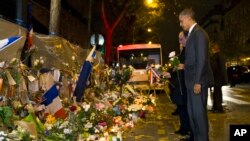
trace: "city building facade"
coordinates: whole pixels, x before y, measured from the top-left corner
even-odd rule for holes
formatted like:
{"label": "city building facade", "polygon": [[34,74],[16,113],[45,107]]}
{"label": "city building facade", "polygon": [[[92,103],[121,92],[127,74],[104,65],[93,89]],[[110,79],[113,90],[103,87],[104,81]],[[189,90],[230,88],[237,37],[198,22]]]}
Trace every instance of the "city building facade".
{"label": "city building facade", "polygon": [[250,12],[250,4],[248,0],[241,0],[240,2],[236,3],[232,1],[228,1],[228,3],[224,3],[219,6],[220,7],[215,8],[213,12],[211,12],[209,16],[206,17],[207,21],[206,19],[202,24],[205,29],[209,35],[209,36],[212,41],[214,40],[220,43],[222,49],[226,55],[228,63],[228,65],[250,65],[250,30],[249,26],[250,18],[249,16]]}

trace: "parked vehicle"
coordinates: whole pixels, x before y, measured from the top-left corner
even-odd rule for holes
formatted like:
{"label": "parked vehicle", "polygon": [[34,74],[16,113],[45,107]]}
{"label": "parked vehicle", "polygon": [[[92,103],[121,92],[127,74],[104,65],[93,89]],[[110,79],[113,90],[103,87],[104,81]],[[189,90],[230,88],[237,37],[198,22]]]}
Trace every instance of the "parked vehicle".
{"label": "parked vehicle", "polygon": [[242,71],[241,69],[242,74],[241,77],[242,77],[241,81],[245,83],[249,83],[250,81],[250,65],[246,65],[242,66]]}
{"label": "parked vehicle", "polygon": [[246,83],[250,82],[250,66],[245,66],[247,65],[241,66],[237,65],[239,66],[231,66],[227,68],[228,77],[228,81],[229,81],[231,87],[235,86],[237,84],[242,83]]}
{"label": "parked vehicle", "polygon": [[133,66],[134,70],[132,73],[132,76],[130,80],[131,83],[135,84],[135,86],[142,87],[141,89],[150,89],[148,83],[149,85],[149,75],[147,69],[151,64],[157,64],[162,65],[162,56],[161,45],[159,44],[133,44],[129,45],[125,45],[117,47],[117,53],[118,61],[121,66],[124,65],[129,66],[129,65]]}

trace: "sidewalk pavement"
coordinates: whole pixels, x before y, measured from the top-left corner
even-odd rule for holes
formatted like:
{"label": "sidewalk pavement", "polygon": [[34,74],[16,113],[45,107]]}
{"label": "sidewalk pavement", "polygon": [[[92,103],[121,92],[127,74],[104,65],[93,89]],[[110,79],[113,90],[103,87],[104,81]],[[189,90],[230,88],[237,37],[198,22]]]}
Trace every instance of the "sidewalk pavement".
{"label": "sidewalk pavement", "polygon": [[[123,141],[179,141],[184,136],[177,135],[174,133],[179,127],[179,118],[177,114],[177,116],[171,115],[175,108],[175,104],[172,104],[168,96],[164,93],[156,94],[157,98],[156,101],[157,105],[155,109],[154,113],[148,114],[146,115],[146,119],[139,121],[135,124],[135,127],[128,131],[123,134]],[[229,128],[231,124],[250,124],[250,105],[240,106],[234,106],[230,105],[232,106],[225,107],[225,113],[214,113],[208,112],[209,122],[209,137],[210,141],[229,141]],[[209,110],[212,107],[208,107]]]}
{"label": "sidewalk pavement", "polygon": [[179,120],[178,115],[176,116],[171,115],[175,108],[175,105],[171,103],[171,102],[168,96],[163,92],[161,93],[156,95],[157,99],[156,100],[156,107],[153,113],[151,113],[147,114],[145,119],[141,120],[136,123],[134,128],[133,128],[129,131],[125,133],[124,134],[124,141],[179,141],[181,137],[181,136],[174,134],[174,131],[178,130],[179,126]]}

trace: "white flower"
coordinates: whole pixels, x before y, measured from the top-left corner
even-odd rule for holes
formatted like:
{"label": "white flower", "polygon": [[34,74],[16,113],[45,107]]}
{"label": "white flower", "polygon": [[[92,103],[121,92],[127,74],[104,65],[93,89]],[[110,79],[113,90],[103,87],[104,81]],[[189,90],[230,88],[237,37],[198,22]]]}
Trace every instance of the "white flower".
{"label": "white flower", "polygon": [[13,130],[12,132],[7,135],[11,138],[14,138],[18,136],[18,131],[17,130]]}
{"label": "white flower", "polygon": [[107,133],[106,131],[104,134],[105,137],[108,137],[109,135],[108,131]]}
{"label": "white flower", "polygon": [[75,56],[72,56],[72,60],[74,61],[75,60]]}
{"label": "white flower", "polygon": [[34,62],[34,66],[37,66],[39,62],[39,60],[37,58]]}
{"label": "white flower", "polygon": [[100,133],[100,132],[96,127],[94,132],[96,133]]}
{"label": "white flower", "polygon": [[5,61],[1,61],[3,62],[0,62],[0,68],[4,68],[3,67],[5,63]]}
{"label": "white flower", "polygon": [[83,127],[88,129],[93,127],[93,124],[89,122]]}
{"label": "white flower", "polygon": [[142,109],[142,105],[136,104],[132,104],[128,107],[128,111],[138,111]]}
{"label": "white flower", "polygon": [[160,64],[156,64],[155,67],[155,69],[158,69],[162,66]]}
{"label": "white flower", "polygon": [[114,93],[112,93],[111,96],[112,99],[115,100],[119,97]]}
{"label": "white flower", "polygon": [[90,140],[92,141],[96,140],[96,135],[91,135],[86,139],[89,141]]}
{"label": "white flower", "polygon": [[68,121],[66,121],[62,123],[59,127],[59,129],[65,128],[68,124]]}
{"label": "white flower", "polygon": [[121,67],[126,68],[126,65],[125,64]]}
{"label": "white flower", "polygon": [[64,134],[69,134],[73,131],[71,129],[64,129]]}
{"label": "white flower", "polygon": [[89,109],[91,107],[89,106],[91,105],[84,102],[82,105],[83,108],[86,113]]}
{"label": "white flower", "polygon": [[40,57],[40,60],[43,60],[43,57]]}
{"label": "white flower", "polygon": [[17,131],[22,132],[20,133],[24,133],[26,131],[24,129],[19,126],[18,125]]}
{"label": "white flower", "polygon": [[107,141],[105,137],[102,137],[98,140],[101,141]]}
{"label": "white flower", "polygon": [[6,134],[2,131],[0,131],[0,136],[7,136],[7,134]]}
{"label": "white flower", "polygon": [[45,126],[47,130],[51,130],[53,126],[52,124],[45,123]]}
{"label": "white flower", "polygon": [[43,64],[44,62],[44,60],[40,60],[40,63]]}
{"label": "white flower", "polygon": [[30,138],[35,139],[36,137],[34,135],[30,135]]}
{"label": "white flower", "polygon": [[169,53],[169,58],[175,57],[176,54],[175,51],[173,51]]}

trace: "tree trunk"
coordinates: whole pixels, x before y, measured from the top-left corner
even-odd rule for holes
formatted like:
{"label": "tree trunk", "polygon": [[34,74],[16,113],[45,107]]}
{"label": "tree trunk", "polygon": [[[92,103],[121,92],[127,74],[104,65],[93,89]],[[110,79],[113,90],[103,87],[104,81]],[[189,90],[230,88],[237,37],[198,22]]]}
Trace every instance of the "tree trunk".
{"label": "tree trunk", "polygon": [[113,33],[117,26],[120,22],[124,15],[127,10],[128,6],[129,6],[130,2],[129,0],[125,1],[124,6],[121,12],[116,18],[112,24],[109,23],[107,17],[106,18],[106,13],[104,4],[104,0],[102,0],[101,7],[101,15],[102,21],[104,25],[106,31],[105,40],[106,38],[105,47],[105,63],[109,65],[110,65],[110,64],[113,60],[113,58],[111,58],[112,52],[113,51],[112,46],[112,37]]}
{"label": "tree trunk", "polygon": [[112,53],[112,37],[113,33],[112,30],[107,30],[109,31],[105,30],[107,31],[106,34],[106,43],[105,44],[106,48],[105,53],[105,63],[109,65],[110,65],[112,60],[114,59],[112,57],[111,59]]}
{"label": "tree trunk", "polygon": [[58,28],[59,30],[58,25],[60,13],[61,1],[61,0],[51,0],[50,16],[49,31],[50,34],[58,34]]}

